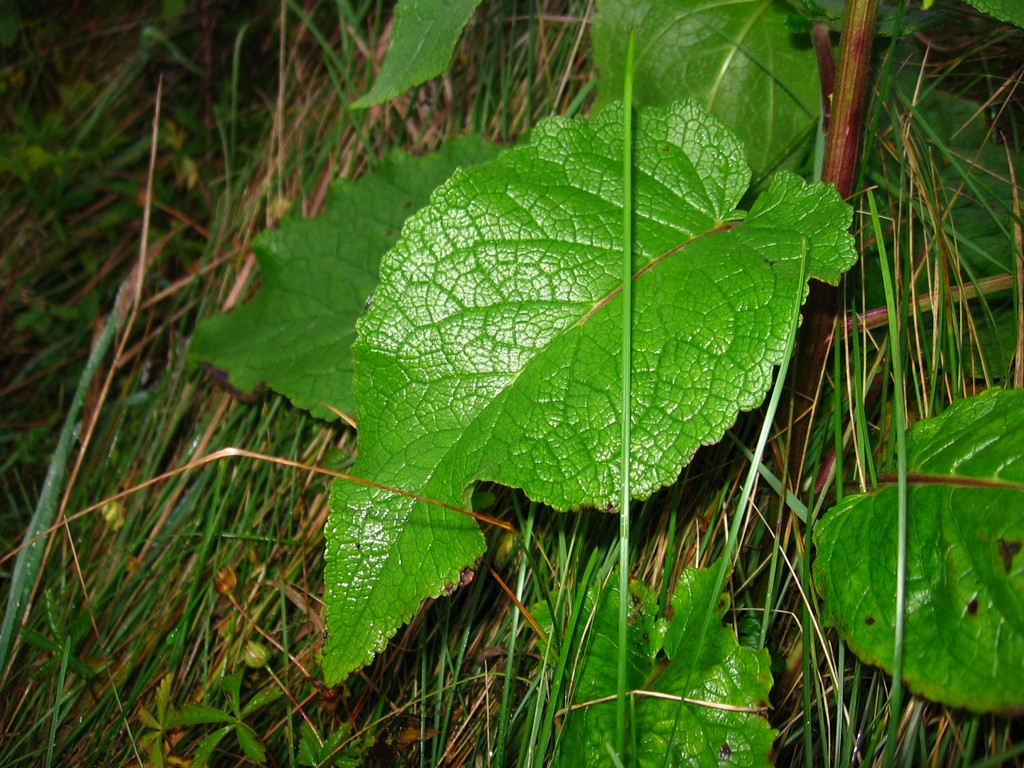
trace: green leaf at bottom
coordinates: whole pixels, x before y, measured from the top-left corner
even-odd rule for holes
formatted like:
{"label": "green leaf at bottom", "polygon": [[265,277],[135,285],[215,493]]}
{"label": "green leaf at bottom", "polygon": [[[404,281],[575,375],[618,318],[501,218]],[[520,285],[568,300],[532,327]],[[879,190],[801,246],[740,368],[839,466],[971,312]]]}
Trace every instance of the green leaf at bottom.
{"label": "green leaf at bottom", "polygon": [[[904,681],[912,691],[939,702],[976,711],[1009,713],[1024,710],[1024,436],[1024,391],[991,392],[957,403],[940,416],[917,424],[908,435],[908,527],[904,661]],[[815,582],[824,599],[826,624],[834,626],[861,660],[893,671],[897,546],[897,488],[891,484],[871,493],[848,497],[830,511],[816,530]]]}
{"label": "green leaf at bottom", "polygon": [[[585,606],[593,615],[589,642],[581,669],[576,676],[574,708],[566,717],[560,748],[562,766],[603,765],[608,763],[607,743],[614,743],[616,708],[615,700],[589,703],[615,695],[618,653],[627,653],[627,688],[632,691],[626,764],[639,766],[690,765],[762,766],[769,763],[774,734],[763,714],[772,682],[768,653],[741,647],[732,631],[720,623],[729,601],[715,593],[716,569],[685,569],[671,601],[673,619],[655,619],[656,597],[637,581],[629,586],[636,608],[629,619],[626,650],[617,649],[618,603],[617,579],[611,579],[599,597],[592,589]],[[652,635],[664,636],[664,657],[657,654],[659,643]],[[706,612],[714,612],[701,641]]]}

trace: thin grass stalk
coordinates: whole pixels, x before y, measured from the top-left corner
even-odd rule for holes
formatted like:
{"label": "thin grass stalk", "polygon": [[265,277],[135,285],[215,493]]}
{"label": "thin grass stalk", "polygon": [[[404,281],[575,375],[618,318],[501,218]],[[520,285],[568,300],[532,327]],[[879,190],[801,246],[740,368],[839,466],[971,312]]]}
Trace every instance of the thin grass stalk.
{"label": "thin grass stalk", "polygon": [[[595,548],[590,554],[581,579],[577,584],[569,618],[565,626],[565,632],[553,676],[550,701],[556,704],[562,700],[562,691],[566,676],[567,665],[572,648],[573,637],[583,637],[583,631],[578,632],[579,623],[584,601],[598,564],[598,552]],[[554,720],[557,710],[557,706],[548,706],[544,713],[544,720],[540,730],[538,745],[535,755],[543,759],[546,755],[548,743],[554,730]],[[534,765],[532,757],[526,765],[530,766]],[[566,579],[560,582],[566,585]]]}
{"label": "thin grass stalk", "polygon": [[15,643],[15,638],[30,591],[37,577],[46,545],[45,538],[54,530],[53,522],[57,512],[63,477],[73,445],[79,419],[86,395],[112,342],[121,317],[123,303],[129,290],[127,282],[119,292],[113,308],[89,356],[73,397],[31,521],[27,528],[12,572],[10,590],[0,632],[0,681],[6,680]]}
{"label": "thin grass stalk", "polygon": [[897,321],[896,298],[889,269],[889,263],[874,195],[869,191],[867,197],[878,248],[889,323],[889,342],[893,382],[893,418],[896,440],[898,518],[897,543],[898,552],[896,582],[896,609],[894,625],[894,655],[888,731],[885,748],[884,765],[893,765],[896,759],[904,692],[902,679],[906,601],[907,493],[907,459],[904,410],[902,353],[900,339],[900,326]]}
{"label": "thin grass stalk", "polygon": [[629,587],[630,564],[629,555],[631,484],[631,425],[632,403],[631,391],[632,297],[633,266],[632,251],[632,148],[634,41],[634,32],[630,30],[627,45],[624,79],[623,108],[623,138],[622,309],[621,364],[621,445],[619,531],[619,599],[616,710],[616,739],[615,748],[618,756],[624,758],[625,748],[627,648],[628,617],[630,608]]}
{"label": "thin grass stalk", "polygon": [[[515,671],[517,667],[516,650],[519,634],[519,611],[512,611],[504,679],[499,709],[498,730],[494,755],[494,765],[503,766],[506,761],[506,747],[509,737],[509,723],[511,707],[511,698],[516,679]],[[533,532],[535,505],[531,503],[526,523],[522,529],[521,547],[525,550],[531,545]],[[520,603],[524,600],[527,564],[524,558],[517,569],[516,596]]]}
{"label": "thin grass stalk", "polygon": [[[760,474],[764,455],[785,386],[789,365],[794,354],[800,317],[799,308],[806,280],[807,243],[803,242],[802,249],[800,271],[796,284],[800,293],[793,312],[787,334],[787,345],[767,405],[755,448],[735,507],[736,511],[725,533],[725,546],[718,559],[715,586],[711,591],[712,601],[707,607],[701,622],[700,629],[693,642],[695,648],[701,648],[710,628],[715,605],[724,588],[729,575],[733,569],[739,548],[738,543],[741,531],[746,525],[755,485]],[[682,687],[688,689],[694,671],[692,666]],[[679,728],[678,714],[673,729]]]}

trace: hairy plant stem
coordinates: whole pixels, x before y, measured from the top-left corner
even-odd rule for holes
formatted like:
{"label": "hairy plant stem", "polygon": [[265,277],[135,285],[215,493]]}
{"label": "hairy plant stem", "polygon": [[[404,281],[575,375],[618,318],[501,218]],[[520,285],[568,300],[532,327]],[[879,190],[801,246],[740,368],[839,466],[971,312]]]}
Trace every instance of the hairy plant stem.
{"label": "hairy plant stem", "polygon": [[[840,42],[840,58],[833,93],[827,92],[833,78],[830,59],[823,47],[827,41],[821,29],[815,29],[814,39],[818,55],[826,117],[827,136],[822,181],[833,183],[842,197],[847,200],[853,195],[857,177],[861,135],[878,0],[847,0]],[[831,348],[837,311],[837,288],[815,281],[811,286],[797,345],[797,357],[789,411],[793,420],[790,443],[790,476],[794,489],[800,485],[814,405]]]}

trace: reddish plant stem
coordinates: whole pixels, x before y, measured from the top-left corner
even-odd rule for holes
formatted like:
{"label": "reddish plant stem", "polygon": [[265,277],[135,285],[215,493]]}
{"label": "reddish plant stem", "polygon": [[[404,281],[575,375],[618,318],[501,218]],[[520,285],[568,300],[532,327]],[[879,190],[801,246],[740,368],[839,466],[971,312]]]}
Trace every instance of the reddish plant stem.
{"label": "reddish plant stem", "polygon": [[841,196],[846,200],[853,194],[857,171],[863,115],[867,94],[868,76],[874,39],[878,0],[850,0],[846,5],[840,44],[840,59],[835,93],[832,99],[832,117],[827,139],[823,181],[834,183]]}
{"label": "reddish plant stem", "polygon": [[[823,28],[816,27],[813,36],[818,57],[827,127],[826,147],[822,181],[833,183],[842,197],[847,200],[853,195],[857,177],[861,135],[878,4],[878,0],[847,0],[840,42],[840,57],[834,91],[829,92],[832,78],[831,56],[827,51],[827,36]],[[837,309],[837,289],[829,285],[815,282],[811,287],[797,344],[793,386],[791,393],[792,430],[789,453],[798,460],[789,462],[791,482],[796,489],[800,485],[813,411],[831,347]]]}
{"label": "reddish plant stem", "polygon": [[818,66],[822,106],[822,131],[827,136],[831,118],[832,104],[832,98],[835,88],[835,62],[833,56],[829,27],[823,22],[816,22],[812,29],[812,38]]}

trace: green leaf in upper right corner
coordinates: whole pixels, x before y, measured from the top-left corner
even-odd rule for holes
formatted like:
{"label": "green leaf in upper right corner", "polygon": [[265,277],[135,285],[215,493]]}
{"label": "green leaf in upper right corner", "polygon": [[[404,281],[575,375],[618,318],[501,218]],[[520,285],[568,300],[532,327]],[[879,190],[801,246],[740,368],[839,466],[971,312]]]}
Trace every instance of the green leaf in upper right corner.
{"label": "green leaf in upper right corner", "polygon": [[371,89],[350,106],[357,108],[363,108],[389,100],[445,71],[451,59],[456,44],[464,28],[480,0],[402,0],[395,8],[391,39],[383,65]]}
{"label": "green leaf in upper right corner", "polygon": [[816,58],[808,34],[795,35],[786,24],[791,8],[774,0],[599,0],[592,27],[595,60],[600,76],[600,103],[618,98],[624,84],[622,67],[629,30],[635,31],[634,101],[639,106],[663,106],[682,99],[694,99],[723,122],[744,143],[747,161],[759,179],[782,163],[797,149],[809,146],[822,108]]}
{"label": "green leaf in upper right corner", "polygon": [[1024,28],[1024,2],[1020,0],[965,0],[968,4],[980,11],[1000,21],[1012,24],[1020,28]]}
{"label": "green leaf in upper right corner", "polygon": [[[991,391],[959,402],[940,416],[918,423],[908,435],[908,529],[904,655],[904,679],[909,689],[931,700],[977,712],[1018,713],[1024,710],[1024,430],[1024,391]],[[824,623],[834,627],[862,661],[893,671],[897,547],[897,488],[893,483],[870,493],[847,497],[827,514],[815,531],[814,583],[824,599]]]}

